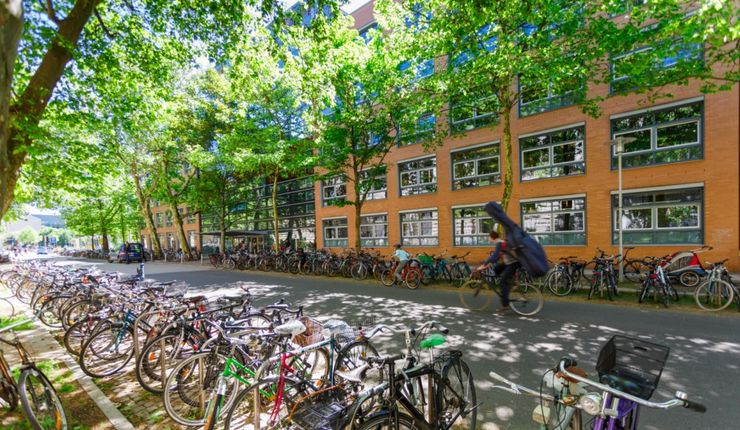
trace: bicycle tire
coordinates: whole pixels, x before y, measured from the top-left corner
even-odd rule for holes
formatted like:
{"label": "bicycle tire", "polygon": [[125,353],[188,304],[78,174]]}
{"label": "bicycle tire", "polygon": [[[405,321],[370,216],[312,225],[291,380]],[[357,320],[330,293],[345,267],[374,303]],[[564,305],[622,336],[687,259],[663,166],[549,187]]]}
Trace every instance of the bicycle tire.
{"label": "bicycle tire", "polygon": [[547,278],[545,282],[548,288],[553,294],[557,296],[562,297],[566,296],[572,292],[572,281],[569,275],[562,270],[556,270],[550,274]]}
{"label": "bicycle tire", "polygon": [[409,289],[415,290],[420,286],[423,276],[421,270],[417,267],[410,267],[404,277],[404,282],[405,286]]}
{"label": "bicycle tire", "polygon": [[694,293],[695,301],[702,310],[709,311],[720,311],[728,307],[734,299],[735,291],[731,285],[725,281],[720,279],[707,280],[697,288]]}
{"label": "bicycle tire", "polygon": [[651,281],[647,278],[643,283],[640,292],[638,296],[638,303],[643,303],[645,300],[651,288]]}
{"label": "bicycle tire", "polygon": [[[120,342],[118,340],[122,328],[115,324],[109,322],[96,327],[95,331],[86,341],[82,346],[79,357],[80,368],[89,376],[99,378],[110,376],[117,373],[125,367],[133,357],[134,353],[133,342],[133,331],[131,327],[127,327]],[[105,356],[104,354],[112,345],[115,349],[112,354]],[[111,343],[107,337],[113,332],[115,337]],[[126,345],[123,351],[117,350],[122,345]],[[122,342],[127,338],[129,342],[128,346]],[[97,366],[108,363],[102,369]],[[96,357],[101,361],[94,360]]]}
{"label": "bicycle tire", "polygon": [[3,318],[10,319],[14,317],[16,312],[15,313],[15,308],[12,302],[6,298],[0,298],[0,317]]}
{"label": "bicycle tire", "polygon": [[[476,430],[477,420],[477,399],[473,376],[466,362],[458,357],[446,363],[442,370],[442,377],[443,385],[440,385],[436,394],[437,405],[436,409],[441,416],[445,417],[444,428],[453,428],[458,429],[467,428],[471,430]],[[449,395],[453,397],[449,400],[445,395],[447,392],[446,388],[452,387],[459,383],[462,392],[449,390]],[[453,420],[449,415],[452,413],[456,414]]]}
{"label": "bicycle tire", "polygon": [[395,281],[395,273],[389,269],[385,269],[381,275],[381,283],[385,286],[390,287],[394,285]]}
{"label": "bicycle tire", "polygon": [[[20,402],[28,420],[32,427],[36,430],[66,430],[68,426],[65,413],[60,399],[53,386],[46,376],[39,370],[34,367],[28,367],[22,371],[18,382]],[[51,416],[44,418],[40,414],[46,412],[51,412]],[[44,401],[44,407],[40,407],[39,401]],[[39,387],[43,390],[40,397],[38,391]]]}
{"label": "bicycle tire", "polygon": [[694,288],[698,286],[701,281],[701,277],[695,272],[691,271],[687,271],[682,273],[679,277],[679,282],[684,286],[690,288]]}
{"label": "bicycle tire", "polygon": [[92,331],[100,320],[100,317],[95,317],[90,320],[85,319],[77,322],[70,327],[65,333],[63,342],[65,347],[69,353],[75,356],[79,356],[82,346],[92,332]]}
{"label": "bicycle tire", "polygon": [[415,424],[413,418],[403,413],[394,414],[390,411],[385,410],[375,414],[376,415],[370,418],[357,429],[359,430],[386,429],[411,430],[419,428]]}
{"label": "bicycle tire", "polygon": [[[184,359],[188,358],[197,348],[197,344],[190,339],[183,340],[178,332],[177,334],[164,334],[156,337],[145,345],[136,361],[135,369],[135,373],[137,380],[142,388],[154,394],[161,395],[163,390],[162,386],[173,365]],[[162,349],[163,344],[166,358],[169,362],[169,368],[165,360],[164,369],[164,378],[162,378]],[[183,348],[188,345],[190,348]]]}
{"label": "bicycle tire", "polygon": [[349,372],[365,364],[364,358],[373,357],[379,357],[378,351],[376,349],[368,340],[364,339],[350,342],[343,346],[337,354],[337,357],[334,364],[334,373],[336,376],[336,372]]}
{"label": "bicycle tire", "polygon": [[[306,393],[305,384],[292,378],[285,378],[282,396],[283,402],[281,406],[282,412],[277,412],[281,420],[274,424],[269,422],[273,411],[271,406],[276,396],[273,390],[278,384],[279,377],[275,376],[263,378],[256,383],[240,391],[236,396],[223,421],[224,430],[228,430],[232,428],[249,430],[256,428],[248,423],[250,418],[240,418],[235,414],[245,414],[240,407],[244,407],[252,415],[251,420],[253,424],[257,418],[254,413],[255,404],[260,404],[258,430],[286,428],[288,415],[299,398],[304,397]],[[261,392],[266,392],[267,396],[262,395]]]}
{"label": "bicycle tire", "polygon": [[488,285],[485,281],[473,279],[468,281],[461,285],[459,292],[459,297],[462,304],[468,309],[475,311],[481,311],[489,307],[493,299],[494,291],[492,287]]}
{"label": "bicycle tire", "polygon": [[624,263],[623,269],[624,277],[629,281],[633,283],[641,283],[643,275],[641,264],[637,261],[628,261]]}
{"label": "bicycle tire", "polygon": [[598,268],[599,264],[594,259],[585,263],[581,271],[583,277],[587,282],[591,283],[594,277],[594,272],[597,271],[598,273]]}
{"label": "bicycle tire", "polygon": [[531,316],[540,312],[544,305],[544,298],[541,289],[533,284],[517,284],[512,286],[509,296],[510,296],[510,308],[516,313],[523,316]]}

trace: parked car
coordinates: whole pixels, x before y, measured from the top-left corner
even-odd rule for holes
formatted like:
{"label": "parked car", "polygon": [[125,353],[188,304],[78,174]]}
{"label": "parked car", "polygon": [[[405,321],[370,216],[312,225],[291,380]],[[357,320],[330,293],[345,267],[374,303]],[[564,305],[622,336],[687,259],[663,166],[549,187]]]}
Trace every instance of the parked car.
{"label": "parked car", "polygon": [[[146,260],[146,257],[144,253],[142,243],[130,243],[128,252],[129,260],[137,262],[142,262]],[[124,243],[119,249],[117,254],[111,252],[109,259],[110,262],[123,262],[127,261],[126,250],[126,246]]]}
{"label": "parked car", "polygon": [[41,245],[37,247],[37,249],[36,253],[40,255],[44,255],[48,254],[48,250],[46,246]]}

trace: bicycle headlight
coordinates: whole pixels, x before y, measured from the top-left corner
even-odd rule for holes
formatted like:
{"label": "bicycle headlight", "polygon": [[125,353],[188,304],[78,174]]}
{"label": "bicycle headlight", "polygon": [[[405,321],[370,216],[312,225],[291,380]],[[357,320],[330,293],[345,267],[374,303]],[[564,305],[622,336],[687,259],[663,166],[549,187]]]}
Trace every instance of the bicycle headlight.
{"label": "bicycle headlight", "polygon": [[580,397],[578,403],[579,407],[587,413],[591,415],[596,415],[600,412],[601,408],[602,398],[600,394],[596,393],[589,393]]}

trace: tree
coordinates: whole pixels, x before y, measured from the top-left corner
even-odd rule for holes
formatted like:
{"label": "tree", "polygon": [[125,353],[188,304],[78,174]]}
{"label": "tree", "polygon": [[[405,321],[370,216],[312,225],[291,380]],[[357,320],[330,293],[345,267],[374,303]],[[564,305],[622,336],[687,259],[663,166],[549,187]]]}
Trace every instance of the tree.
{"label": "tree", "polygon": [[[280,2],[254,0],[209,2],[196,6],[159,0],[124,1],[78,0],[62,5],[50,0],[43,2],[28,2],[26,9],[21,0],[1,0],[0,5],[1,38],[0,73],[0,217],[4,216],[12,204],[21,168],[38,145],[36,137],[48,106],[55,104],[94,111],[106,88],[117,86],[136,90],[135,79],[112,80],[111,72],[121,72],[127,79],[128,62],[133,62],[149,76],[159,75],[162,60],[175,59],[183,64],[192,63],[194,53],[221,57],[241,36],[248,23],[262,17],[280,28],[288,18],[296,19],[296,10],[284,8]],[[317,7],[330,9],[334,15],[338,15],[338,3],[330,0],[320,0],[315,3]],[[74,55],[76,67],[67,67]]]}
{"label": "tree", "polygon": [[360,37],[346,19],[324,24],[325,37],[303,39],[297,50],[303,77],[321,77],[304,83],[305,87],[314,88],[310,93],[324,93],[319,109],[314,109],[314,131],[319,155],[319,166],[322,170],[321,178],[339,177],[351,190],[351,199],[325,199],[332,204],[340,206],[350,205],[354,207],[355,250],[362,249],[360,226],[362,209],[368,197],[385,185],[386,167],[385,158],[392,149],[400,145],[422,142],[429,149],[439,142],[441,135],[435,132],[434,118],[439,116],[441,105],[438,92],[429,88],[430,81],[421,76],[433,70],[433,60],[415,57],[393,33],[383,33],[383,27],[369,31],[366,40]]}
{"label": "tree", "polygon": [[[626,20],[613,20],[613,15],[620,12],[625,2],[614,0],[602,2],[547,0],[515,0],[504,2],[460,2],[452,0],[405,1],[378,0],[376,7],[388,19],[390,31],[406,34],[408,45],[430,57],[445,58],[448,66],[434,77],[450,97],[449,115],[454,118],[459,110],[483,110],[497,113],[498,119],[492,126],[501,127],[502,179],[504,187],[502,205],[507,209],[513,187],[511,115],[520,98],[538,110],[538,100],[549,100],[551,95],[557,95],[568,104],[577,104],[589,115],[600,115],[599,104],[605,97],[601,94],[588,94],[591,84],[611,83],[614,77],[608,63],[610,55],[627,52],[638,47],[653,46],[648,55],[620,70],[635,75],[635,81],[623,92],[641,92],[669,83],[686,84],[689,78],[697,76],[708,79],[712,65],[708,61],[699,67],[695,61],[677,61],[672,67],[655,68],[656,61],[680,54],[683,44],[670,43],[677,37],[690,35],[694,41],[709,38],[720,45],[705,24],[718,16],[737,16],[737,7],[728,12],[703,7],[699,18],[686,19],[687,9],[683,2],[668,0],[649,2],[649,7],[636,6],[630,10]],[[722,46],[712,60],[726,65],[737,63],[737,54]],[[736,31],[737,24],[722,24],[725,36]],[[736,71],[723,75],[730,81],[737,78]]]}
{"label": "tree", "polygon": [[40,235],[34,229],[30,227],[26,227],[16,234],[17,239],[21,244],[26,245],[30,245],[37,244],[41,239]]}

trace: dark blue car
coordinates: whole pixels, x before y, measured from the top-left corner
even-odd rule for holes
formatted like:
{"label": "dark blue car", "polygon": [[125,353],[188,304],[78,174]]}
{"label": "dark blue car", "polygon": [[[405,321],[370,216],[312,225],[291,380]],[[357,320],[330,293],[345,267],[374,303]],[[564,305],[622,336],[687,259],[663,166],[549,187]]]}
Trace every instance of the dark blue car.
{"label": "dark blue car", "polygon": [[130,243],[128,246],[128,261],[127,259],[126,245],[125,244],[121,246],[116,256],[111,255],[110,262],[124,262],[129,261],[136,262],[141,262],[145,261],[145,256],[143,250],[143,246],[139,243]]}

